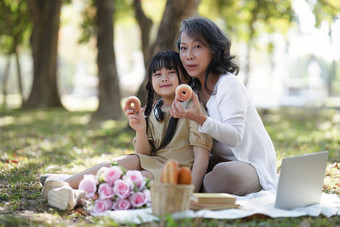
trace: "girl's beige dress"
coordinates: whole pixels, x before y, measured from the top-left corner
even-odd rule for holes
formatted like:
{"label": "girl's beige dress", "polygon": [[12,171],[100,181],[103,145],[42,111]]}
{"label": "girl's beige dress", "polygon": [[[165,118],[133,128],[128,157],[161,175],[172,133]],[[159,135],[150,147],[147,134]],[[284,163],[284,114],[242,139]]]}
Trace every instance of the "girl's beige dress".
{"label": "girl's beige dress", "polygon": [[[186,166],[190,168],[192,167],[194,160],[193,146],[196,146],[204,148],[210,151],[212,147],[212,138],[207,134],[198,132],[198,124],[193,121],[182,118],[178,120],[175,133],[169,144],[163,148],[157,151],[155,155],[148,155],[138,154],[142,168],[152,173],[155,181],[160,181],[161,170],[165,162],[170,159],[174,159],[177,160],[180,166]],[[164,117],[164,121],[157,121],[155,118],[153,113],[150,114],[148,124],[148,138],[155,146],[157,148],[159,147],[165,134],[170,118],[170,107],[162,109]]]}

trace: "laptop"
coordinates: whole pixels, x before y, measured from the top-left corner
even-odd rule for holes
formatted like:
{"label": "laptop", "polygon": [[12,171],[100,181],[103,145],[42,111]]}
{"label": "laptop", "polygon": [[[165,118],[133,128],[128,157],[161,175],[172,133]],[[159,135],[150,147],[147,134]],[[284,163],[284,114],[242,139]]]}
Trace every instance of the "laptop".
{"label": "laptop", "polygon": [[328,159],[328,151],[319,152],[286,158],[282,159],[281,171],[278,184],[275,204],[275,208],[285,209],[287,210],[319,203],[321,197],[327,161]]}

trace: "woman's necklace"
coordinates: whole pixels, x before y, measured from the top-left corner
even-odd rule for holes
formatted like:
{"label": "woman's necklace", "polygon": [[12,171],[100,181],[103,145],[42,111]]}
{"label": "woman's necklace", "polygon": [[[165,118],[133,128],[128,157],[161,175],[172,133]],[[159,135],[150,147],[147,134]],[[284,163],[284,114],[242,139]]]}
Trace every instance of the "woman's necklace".
{"label": "woman's necklace", "polygon": [[207,109],[206,105],[211,95],[209,93],[208,94],[204,88],[201,88],[198,94],[199,98],[199,100],[203,105],[205,109]]}
{"label": "woman's necklace", "polygon": [[[210,98],[212,94],[211,94],[202,86],[199,91],[198,93],[199,95],[199,99],[202,103],[205,108],[206,109],[207,109],[206,105]],[[208,83],[208,85],[209,89],[213,91],[217,82],[219,78],[219,76],[215,76],[215,77],[210,78],[210,83]]]}

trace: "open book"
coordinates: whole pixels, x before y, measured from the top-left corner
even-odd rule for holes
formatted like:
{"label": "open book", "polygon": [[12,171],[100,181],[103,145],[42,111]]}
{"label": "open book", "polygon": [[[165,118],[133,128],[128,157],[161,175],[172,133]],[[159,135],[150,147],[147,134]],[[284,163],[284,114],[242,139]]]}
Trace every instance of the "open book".
{"label": "open book", "polygon": [[191,197],[190,205],[190,209],[194,210],[207,209],[212,210],[216,210],[233,208],[237,208],[239,207],[236,203],[235,205],[236,197],[226,193],[193,193]]}

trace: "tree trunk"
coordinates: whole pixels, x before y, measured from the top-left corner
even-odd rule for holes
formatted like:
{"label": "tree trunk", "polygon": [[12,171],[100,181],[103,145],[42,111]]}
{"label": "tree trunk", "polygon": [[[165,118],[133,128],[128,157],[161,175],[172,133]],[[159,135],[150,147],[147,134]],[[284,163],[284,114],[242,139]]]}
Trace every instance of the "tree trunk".
{"label": "tree trunk", "polygon": [[98,53],[97,58],[99,82],[99,105],[97,110],[93,116],[95,120],[96,119],[103,120],[112,119],[116,120],[121,119],[122,115],[121,104],[120,106],[121,97],[120,93],[118,75],[116,66],[114,45],[114,25],[113,20],[114,8],[114,4],[112,0],[96,0],[95,4],[97,8],[97,16],[96,20],[97,30],[97,43]]}
{"label": "tree trunk", "polygon": [[21,66],[19,57],[17,49],[15,51],[15,55],[16,63],[17,73],[18,87],[21,100],[21,104],[22,106],[24,102],[23,93],[22,78],[21,71]]}
{"label": "tree trunk", "polygon": [[[197,14],[197,11],[200,0],[185,0],[187,1],[179,0],[168,0],[165,8],[164,12],[158,31],[156,40],[151,49],[151,53],[150,58],[156,54],[161,51],[170,49],[175,50],[175,43],[177,39],[180,23],[185,19]],[[145,86],[147,82],[147,78],[146,75],[136,95],[140,98],[143,106],[146,102],[146,91]]]}
{"label": "tree trunk", "polygon": [[60,13],[62,0],[51,0],[47,1],[43,0],[28,0],[29,5],[34,25],[31,38],[31,42],[33,59],[33,82],[30,94],[27,101],[23,103],[23,108],[39,108],[62,107],[57,87],[57,57],[58,35],[60,20]]}
{"label": "tree trunk", "polygon": [[152,56],[156,54],[161,51],[169,49],[176,50],[175,43],[177,41],[179,28],[180,25],[183,20],[196,14],[200,0],[189,0],[185,1],[181,0],[168,0],[166,5],[162,19],[160,25],[158,29],[157,37],[152,49]]}
{"label": "tree trunk", "polygon": [[11,62],[11,57],[12,56],[8,55],[7,62],[5,67],[3,80],[2,89],[3,97],[3,101],[2,105],[3,109],[6,109],[7,107],[7,83],[9,75],[9,71]]}
{"label": "tree trunk", "polygon": [[139,0],[134,0],[133,4],[135,9],[135,17],[138,23],[140,30],[141,34],[142,54],[143,52],[144,65],[146,69],[148,65],[150,57],[150,32],[153,24],[152,20],[145,15],[141,5],[141,1]]}

